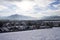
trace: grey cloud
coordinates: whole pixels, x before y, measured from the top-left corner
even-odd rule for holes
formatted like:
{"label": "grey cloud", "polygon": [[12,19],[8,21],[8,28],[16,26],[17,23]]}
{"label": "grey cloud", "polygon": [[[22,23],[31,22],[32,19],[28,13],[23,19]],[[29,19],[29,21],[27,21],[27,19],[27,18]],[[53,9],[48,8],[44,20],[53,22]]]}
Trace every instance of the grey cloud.
{"label": "grey cloud", "polygon": [[0,0],[1,1],[35,1],[33,0]]}
{"label": "grey cloud", "polygon": [[23,1],[21,0],[0,0],[1,1]]}
{"label": "grey cloud", "polygon": [[0,16],[4,16],[14,14],[16,9],[16,6],[8,2],[1,2],[0,5],[2,5],[8,8],[5,9],[0,11]]}

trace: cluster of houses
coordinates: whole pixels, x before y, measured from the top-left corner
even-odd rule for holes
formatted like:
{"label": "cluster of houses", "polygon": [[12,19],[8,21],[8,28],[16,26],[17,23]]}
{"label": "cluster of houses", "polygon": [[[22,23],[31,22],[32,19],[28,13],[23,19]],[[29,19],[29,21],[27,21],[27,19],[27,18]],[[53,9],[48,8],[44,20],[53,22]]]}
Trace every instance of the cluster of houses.
{"label": "cluster of houses", "polygon": [[55,27],[60,27],[60,21],[44,21],[38,20],[40,21],[12,21],[2,22],[4,23],[0,22],[0,32],[8,32],[21,31],[29,30],[38,29],[42,29]]}

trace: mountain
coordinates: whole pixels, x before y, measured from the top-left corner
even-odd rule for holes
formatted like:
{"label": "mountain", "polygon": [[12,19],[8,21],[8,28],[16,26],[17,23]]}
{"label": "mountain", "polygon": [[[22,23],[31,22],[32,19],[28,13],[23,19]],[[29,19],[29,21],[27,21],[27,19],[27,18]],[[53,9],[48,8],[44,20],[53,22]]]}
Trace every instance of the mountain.
{"label": "mountain", "polygon": [[[15,14],[13,15],[12,15],[5,17],[0,17],[0,20],[38,20],[37,18],[26,16]],[[60,16],[45,16],[40,19],[39,20],[60,20]]]}
{"label": "mountain", "polygon": [[60,16],[46,16],[41,19],[43,20],[60,20]]}
{"label": "mountain", "polygon": [[27,16],[26,16],[15,14],[13,15],[12,15],[5,17],[0,18],[0,19],[7,20],[34,20],[35,18]]}

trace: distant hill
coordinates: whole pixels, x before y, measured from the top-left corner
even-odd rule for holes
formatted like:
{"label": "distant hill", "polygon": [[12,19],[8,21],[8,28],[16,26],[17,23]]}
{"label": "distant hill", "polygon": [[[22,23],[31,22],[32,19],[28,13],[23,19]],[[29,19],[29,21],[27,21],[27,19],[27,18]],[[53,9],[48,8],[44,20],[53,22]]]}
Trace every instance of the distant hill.
{"label": "distant hill", "polygon": [[42,20],[60,20],[60,16],[46,16],[41,19]]}
{"label": "distant hill", "polygon": [[32,20],[37,19],[32,17],[26,16],[15,14],[13,15],[12,15],[5,17],[1,17],[0,20]]}

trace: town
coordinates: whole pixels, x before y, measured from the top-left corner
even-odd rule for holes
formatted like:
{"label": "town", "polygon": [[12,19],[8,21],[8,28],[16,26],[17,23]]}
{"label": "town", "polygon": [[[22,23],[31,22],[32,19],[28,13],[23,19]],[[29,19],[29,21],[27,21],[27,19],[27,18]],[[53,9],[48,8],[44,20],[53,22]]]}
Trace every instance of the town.
{"label": "town", "polygon": [[43,29],[56,27],[60,27],[60,21],[57,21],[53,20],[55,21],[51,20],[28,20],[16,21],[8,21],[10,20],[2,21],[1,19],[0,24],[0,33],[6,32],[10,32],[21,31],[30,30],[39,29]]}

